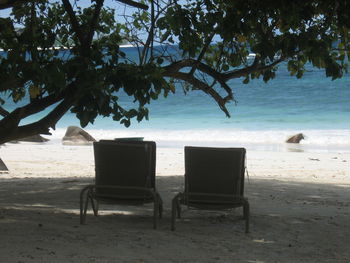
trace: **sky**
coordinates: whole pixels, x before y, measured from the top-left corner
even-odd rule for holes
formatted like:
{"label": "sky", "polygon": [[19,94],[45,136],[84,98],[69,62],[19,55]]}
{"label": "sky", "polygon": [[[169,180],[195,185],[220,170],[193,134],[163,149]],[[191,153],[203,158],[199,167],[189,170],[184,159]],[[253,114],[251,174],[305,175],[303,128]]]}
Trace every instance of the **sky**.
{"label": "sky", "polygon": [[[115,0],[105,0],[104,5],[104,7],[110,7],[115,9],[116,19],[117,22],[121,23],[125,22],[124,14],[125,15],[130,15],[134,12],[138,10],[138,9],[134,7],[128,6]],[[92,4],[90,0],[77,0],[77,5],[84,8],[84,7],[88,7]],[[4,18],[9,17],[11,12],[11,8],[9,8],[4,10],[0,10],[0,18]],[[139,38],[145,41],[147,37],[147,34],[145,34],[139,33]],[[49,2],[61,2],[61,0],[49,0]],[[74,0],[70,0],[70,2],[73,6],[74,9]],[[141,2],[141,0],[133,0],[136,2]],[[182,0],[178,1],[182,3]]]}
{"label": "sky", "polygon": [[[125,5],[117,2],[118,1],[112,0],[105,0],[105,2],[104,6],[106,6],[121,10],[124,9]],[[0,10],[0,16],[1,18],[5,18],[9,16],[11,12],[11,8],[7,8],[9,9]],[[91,1],[82,0],[78,0],[77,2],[79,6],[84,7],[90,6]],[[126,13],[131,12],[132,9],[130,7],[126,9]],[[73,4],[74,1],[69,1]],[[52,2],[58,2],[56,1],[49,1]]]}

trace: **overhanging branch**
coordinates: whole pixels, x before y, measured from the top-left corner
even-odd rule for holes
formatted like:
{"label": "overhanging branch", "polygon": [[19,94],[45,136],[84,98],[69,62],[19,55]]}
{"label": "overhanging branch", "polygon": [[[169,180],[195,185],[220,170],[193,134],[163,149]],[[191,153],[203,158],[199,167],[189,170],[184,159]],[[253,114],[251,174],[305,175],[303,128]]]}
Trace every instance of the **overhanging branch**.
{"label": "overhanging branch", "polygon": [[133,7],[139,8],[144,10],[148,10],[148,6],[144,4],[130,0],[116,0],[114,1],[120,2]]}
{"label": "overhanging branch", "polygon": [[209,75],[221,83],[226,82],[231,79],[245,76],[254,72],[266,70],[275,66],[284,60],[283,56],[270,64],[261,66],[259,62],[259,58],[256,58],[252,65],[244,68],[227,72],[220,72],[205,64],[196,60],[192,59],[186,59],[175,62],[169,65],[164,67],[165,73],[172,72],[178,72],[183,69],[187,67],[192,67],[195,65],[198,70]]}
{"label": "overhanging branch", "polygon": [[99,21],[99,16],[104,3],[104,0],[96,0],[96,5],[95,7],[93,16],[90,22],[90,26],[88,36],[87,34],[86,40],[84,44],[86,47],[87,48],[91,45],[95,31]]}
{"label": "overhanging branch", "polygon": [[31,0],[0,0],[0,10],[13,7],[18,4],[25,3],[23,2],[28,2]]}
{"label": "overhanging branch", "polygon": [[72,105],[73,101],[73,97],[65,99],[58,105],[48,114],[43,118],[36,122],[22,126],[14,127],[10,130],[6,129],[0,129],[0,144],[16,139],[34,135],[39,134],[50,134],[50,128],[55,129],[56,124],[61,117],[67,112]]}
{"label": "overhanging branch", "polygon": [[231,89],[227,96],[223,97],[216,91],[210,86],[206,83],[187,73],[179,72],[169,72],[162,75],[165,77],[169,77],[174,78],[185,81],[191,84],[194,88],[194,89],[201,90],[206,93],[210,95],[217,103],[221,110],[225,113],[227,117],[230,117],[230,114],[226,107],[226,103],[231,100],[233,100],[233,95]]}
{"label": "overhanging branch", "polygon": [[[229,117],[230,115],[225,105],[229,101],[234,99],[231,86],[230,88],[227,82],[228,80],[245,76],[254,72],[266,70],[271,68],[275,66],[284,60],[283,57],[275,61],[268,65],[260,65],[260,58],[257,56],[254,61],[251,65],[245,68],[222,73],[218,71],[198,60],[190,59],[186,59],[178,61],[164,67],[163,76],[165,77],[169,77],[185,81],[189,83],[196,89],[202,90],[212,96],[219,106],[225,113]],[[206,74],[211,77],[220,84],[221,88],[227,93],[227,96],[222,96],[211,86],[195,77],[192,73],[192,69],[189,73],[181,72],[186,68],[195,68],[200,72]]]}
{"label": "overhanging branch", "polygon": [[[0,0],[0,9],[4,9],[13,7],[14,5],[19,4],[25,2],[29,2],[32,0]],[[148,6],[144,4],[135,1],[129,0],[115,0],[115,1],[123,3],[127,5],[145,10],[149,9],[148,8]]]}
{"label": "overhanging branch", "polygon": [[10,114],[9,112],[2,107],[0,105],[0,115],[4,117]]}
{"label": "overhanging branch", "polygon": [[70,108],[71,107],[73,102],[73,98],[66,98],[60,103],[48,114],[43,118],[36,122],[27,125],[19,126],[18,128],[18,132],[23,132],[23,133],[27,132],[27,133],[33,130],[37,130],[36,131],[40,130],[40,132],[35,132],[37,133],[46,134],[50,134],[49,131],[50,128],[55,129],[56,124],[61,118]]}
{"label": "overhanging branch", "polygon": [[245,68],[240,69],[231,71],[230,72],[222,73],[224,81],[225,80],[226,81],[230,79],[237,78],[239,78],[247,75],[248,74],[252,74],[250,73],[266,70],[272,68],[283,61],[284,61],[284,59],[282,56],[281,58],[267,65],[259,66],[259,62],[257,58],[252,65]]}
{"label": "overhanging branch", "polygon": [[196,61],[198,62],[194,64],[190,72],[191,75],[193,75],[196,70],[197,66],[204,56],[213,38],[215,34],[214,30],[208,37],[205,42],[204,46],[201,51]]}
{"label": "overhanging branch", "polygon": [[[223,74],[217,71],[211,67],[197,60],[191,59],[183,59],[185,60],[178,61],[164,67],[165,73],[166,74],[170,74],[174,72],[179,72],[183,69],[187,67],[196,67],[196,69],[208,75],[219,82],[220,84],[228,94],[231,94],[232,92],[231,88],[226,84],[226,80],[223,75]],[[194,75],[191,72],[190,73],[190,75]]]}
{"label": "overhanging branch", "polygon": [[64,8],[68,15],[70,19],[73,31],[76,33],[79,40],[82,45],[84,41],[84,36],[80,27],[80,25],[78,21],[72,6],[69,1],[70,0],[62,0],[62,1]]}
{"label": "overhanging branch", "polygon": [[56,103],[63,99],[64,95],[64,93],[59,94],[61,95],[50,95],[34,102],[32,102],[26,105],[27,106],[20,107],[16,109],[12,112],[5,116],[4,117],[0,122],[0,131],[4,129],[12,129],[13,127],[17,127],[21,120],[31,115],[38,113],[47,108],[47,107]]}

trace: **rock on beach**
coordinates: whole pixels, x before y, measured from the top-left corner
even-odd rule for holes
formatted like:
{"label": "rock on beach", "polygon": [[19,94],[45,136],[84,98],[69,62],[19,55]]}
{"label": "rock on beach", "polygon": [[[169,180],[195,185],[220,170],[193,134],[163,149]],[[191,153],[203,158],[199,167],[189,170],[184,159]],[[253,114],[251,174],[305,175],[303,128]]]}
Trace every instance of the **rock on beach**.
{"label": "rock on beach", "polygon": [[0,172],[7,172],[8,170],[7,166],[5,164],[0,157]]}
{"label": "rock on beach", "polygon": [[286,143],[300,143],[301,140],[306,138],[304,136],[302,133],[298,133],[298,134],[292,136],[286,140]]}
{"label": "rock on beach", "polygon": [[91,144],[91,143],[96,141],[91,135],[81,128],[76,126],[69,126],[66,131],[65,135],[62,139],[62,143],[65,145],[80,145]]}
{"label": "rock on beach", "polygon": [[20,139],[19,140],[19,141],[30,142],[46,142],[50,140],[46,138],[45,138],[38,134],[39,135],[35,135],[27,137]]}

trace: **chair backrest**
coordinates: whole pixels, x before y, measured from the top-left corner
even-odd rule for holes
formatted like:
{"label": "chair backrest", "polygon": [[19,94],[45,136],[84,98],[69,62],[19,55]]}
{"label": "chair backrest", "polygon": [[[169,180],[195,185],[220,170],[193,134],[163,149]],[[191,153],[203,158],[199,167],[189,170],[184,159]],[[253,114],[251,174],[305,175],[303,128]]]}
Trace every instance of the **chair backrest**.
{"label": "chair backrest", "polygon": [[124,144],[129,144],[142,145],[147,147],[151,152],[151,187],[154,188],[156,187],[155,177],[156,173],[156,143],[153,141],[130,140],[123,140],[118,139],[114,140],[100,140],[100,142],[105,143]]}
{"label": "chair backrest", "polygon": [[[108,186],[124,188],[130,187],[149,188],[155,188],[155,152],[156,146],[154,142],[122,142],[102,140],[94,143],[95,171],[95,184],[97,188],[96,192],[99,194],[108,193],[110,194],[114,192],[110,189],[99,188],[99,186]],[[124,194],[128,192],[126,189],[118,192]]]}
{"label": "chair backrest", "polygon": [[246,150],[243,148],[222,148],[200,147],[195,147],[187,146],[185,149],[185,193],[190,194],[188,195],[195,194],[222,195],[243,196],[244,192],[245,157]]}

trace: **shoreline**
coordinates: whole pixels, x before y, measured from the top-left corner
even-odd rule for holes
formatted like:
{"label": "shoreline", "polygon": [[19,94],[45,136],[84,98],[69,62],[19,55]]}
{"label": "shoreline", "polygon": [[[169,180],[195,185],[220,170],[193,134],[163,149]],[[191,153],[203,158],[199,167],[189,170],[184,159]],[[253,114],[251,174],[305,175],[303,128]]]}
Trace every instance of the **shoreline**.
{"label": "shoreline", "polygon": [[[318,181],[333,183],[338,182],[343,182],[350,183],[350,153],[344,152],[324,152],[302,151],[298,148],[287,148],[288,150],[281,151],[271,147],[267,150],[252,150],[247,146],[247,169],[250,177],[273,179],[277,179],[315,182]],[[66,145],[51,143],[35,143],[22,142],[14,144],[5,144],[0,147],[0,157],[5,163],[9,169],[9,173],[0,174],[0,178],[5,178],[48,177],[52,178],[65,177],[94,177],[94,164],[93,149],[92,145]],[[183,147],[168,147],[157,144],[157,176],[172,175],[182,176],[184,173],[184,152]],[[295,145],[289,146],[287,147],[297,147]]]}
{"label": "shoreline", "polygon": [[[144,137],[144,140],[156,141],[157,148],[161,148],[182,149],[186,146],[220,147],[242,147],[247,149],[247,151],[279,152],[294,152],[317,153],[331,153],[335,154],[339,153],[346,154],[350,153],[350,144],[334,144],[330,145],[314,144],[308,144],[303,141],[299,143],[290,143],[282,142],[278,143],[258,142],[251,143],[235,141],[212,141],[208,140],[202,141],[199,140],[193,141],[163,140],[153,140],[152,138]],[[0,153],[1,151],[1,147],[12,147],[13,145],[22,146],[20,145],[26,146],[31,145],[36,146],[41,145],[45,145],[49,146],[53,145],[62,146],[70,146],[61,144],[64,133],[63,133],[62,137],[54,136],[56,137],[45,136],[41,136],[50,140],[46,142],[28,142],[22,141],[14,142],[10,142],[0,145]],[[114,138],[133,137],[141,137],[140,133],[132,133],[129,137],[125,134],[119,134],[117,133],[111,136],[103,136],[92,132],[88,131],[97,141],[102,139],[113,140]],[[92,146],[92,142],[87,144],[82,144],[70,145],[71,146],[82,147],[87,147]]]}
{"label": "shoreline", "polygon": [[[122,128],[124,129],[95,129],[85,128],[84,130],[97,140],[106,139],[111,139],[123,137],[144,137],[144,140],[156,141],[158,148],[182,148],[186,146],[231,147],[243,147],[250,151],[262,151],[285,152],[293,151],[300,152],[350,153],[350,130],[346,129],[342,130],[245,130],[223,129],[198,129],[178,130],[156,129]],[[55,130],[51,130],[52,136],[42,136],[50,140],[45,144],[61,144],[61,140],[64,136],[67,128],[58,128]],[[306,136],[299,144],[288,143],[284,142],[290,137],[298,133],[302,133]]]}

